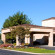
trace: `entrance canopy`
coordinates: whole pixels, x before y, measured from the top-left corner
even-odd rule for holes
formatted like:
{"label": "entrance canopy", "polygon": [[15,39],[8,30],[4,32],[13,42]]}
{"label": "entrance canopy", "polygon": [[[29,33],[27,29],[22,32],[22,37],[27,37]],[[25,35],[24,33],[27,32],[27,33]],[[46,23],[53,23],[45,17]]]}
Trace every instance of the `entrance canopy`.
{"label": "entrance canopy", "polygon": [[[49,34],[49,41],[48,45],[51,46],[53,46],[53,32],[54,34],[53,29],[52,27],[46,27],[34,25],[22,24],[24,25],[17,25],[25,28],[27,27],[31,27],[30,28],[31,34],[30,33],[31,36],[32,37],[31,33],[32,34],[38,33],[37,34],[39,33],[42,34]],[[11,27],[3,29],[2,30],[2,34],[1,38],[5,44],[6,37],[5,39],[5,33],[7,33],[12,32],[9,30],[13,28]],[[15,27],[17,26],[12,26]]]}

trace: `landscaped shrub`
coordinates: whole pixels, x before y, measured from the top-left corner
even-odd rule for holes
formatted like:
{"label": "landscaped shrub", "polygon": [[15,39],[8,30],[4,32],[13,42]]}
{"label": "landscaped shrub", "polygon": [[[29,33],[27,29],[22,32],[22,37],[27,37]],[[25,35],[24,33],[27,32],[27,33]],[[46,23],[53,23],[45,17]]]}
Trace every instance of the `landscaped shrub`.
{"label": "landscaped shrub", "polygon": [[24,46],[24,43],[21,43],[22,46]]}
{"label": "landscaped shrub", "polygon": [[0,45],[3,44],[5,43],[1,40],[0,41]]}
{"label": "landscaped shrub", "polygon": [[25,43],[25,45],[30,45],[27,43]]}
{"label": "landscaped shrub", "polygon": [[0,48],[5,47],[10,47],[8,46],[13,47],[13,45],[11,44],[2,44],[1,46],[0,44]]}
{"label": "landscaped shrub", "polygon": [[13,43],[14,46],[16,46],[16,43]]}

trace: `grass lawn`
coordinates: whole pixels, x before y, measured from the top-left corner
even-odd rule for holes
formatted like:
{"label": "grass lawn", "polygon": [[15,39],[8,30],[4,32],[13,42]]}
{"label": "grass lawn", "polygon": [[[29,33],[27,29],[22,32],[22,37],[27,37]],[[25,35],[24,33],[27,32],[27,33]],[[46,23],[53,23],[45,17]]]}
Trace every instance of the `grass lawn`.
{"label": "grass lawn", "polygon": [[35,53],[55,53],[55,50],[50,50],[38,48],[16,48],[12,50],[23,51]]}

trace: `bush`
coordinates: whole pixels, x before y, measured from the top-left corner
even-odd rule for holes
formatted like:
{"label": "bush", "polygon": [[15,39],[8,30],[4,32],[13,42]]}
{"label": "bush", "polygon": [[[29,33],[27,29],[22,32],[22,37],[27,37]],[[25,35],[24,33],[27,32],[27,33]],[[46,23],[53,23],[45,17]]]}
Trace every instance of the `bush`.
{"label": "bush", "polygon": [[0,45],[3,44],[5,43],[1,40],[0,41]]}
{"label": "bush", "polygon": [[13,45],[11,44],[2,44],[1,46],[0,44],[0,48],[5,47],[10,47],[8,46],[13,47]]}
{"label": "bush", "polygon": [[16,46],[16,43],[13,43],[14,46]]}
{"label": "bush", "polygon": [[25,45],[30,45],[27,43],[25,43]]}
{"label": "bush", "polygon": [[22,46],[24,46],[24,43],[21,43]]}

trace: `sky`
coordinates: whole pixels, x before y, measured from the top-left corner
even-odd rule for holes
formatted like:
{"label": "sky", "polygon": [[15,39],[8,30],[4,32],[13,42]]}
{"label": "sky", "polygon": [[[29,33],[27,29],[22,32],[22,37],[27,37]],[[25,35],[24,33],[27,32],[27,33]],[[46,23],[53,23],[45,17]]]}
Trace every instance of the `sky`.
{"label": "sky", "polygon": [[42,20],[47,19],[51,17],[55,17],[55,0],[0,0],[0,31],[3,26],[4,21],[10,16],[11,16],[19,11],[24,13],[25,14],[30,18],[31,18],[32,23],[35,25],[40,25],[41,27],[42,23]]}

